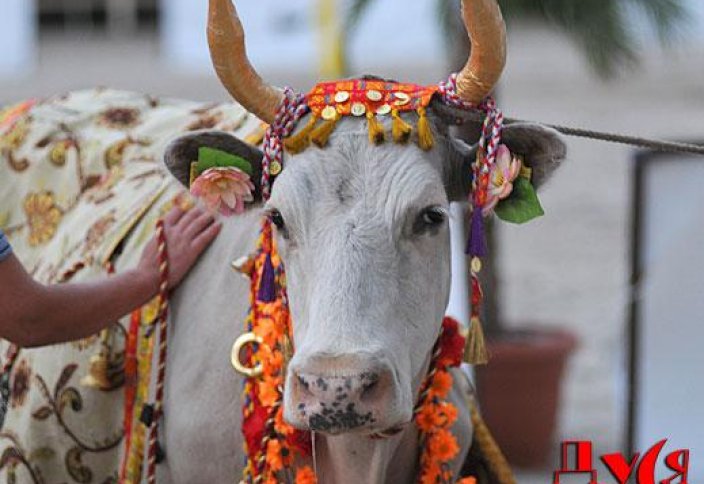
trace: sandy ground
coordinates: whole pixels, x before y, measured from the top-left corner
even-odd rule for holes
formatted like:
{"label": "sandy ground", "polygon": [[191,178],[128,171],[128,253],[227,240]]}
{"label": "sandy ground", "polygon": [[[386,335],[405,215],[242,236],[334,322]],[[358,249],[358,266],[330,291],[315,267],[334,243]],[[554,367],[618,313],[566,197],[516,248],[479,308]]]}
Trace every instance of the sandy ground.
{"label": "sandy ground", "polygon": [[[525,227],[504,227],[500,232],[504,312],[509,326],[522,327],[531,323],[573,330],[580,337],[580,347],[569,365],[561,413],[560,439],[593,439],[599,454],[620,449],[624,430],[624,334],[628,288],[629,228],[634,150],[629,147],[569,139],[569,160],[541,195],[547,216]],[[524,28],[513,31],[509,64],[501,89],[501,103],[509,116],[670,139],[704,139],[704,47],[649,55],[640,70],[609,83],[597,82],[570,45],[563,38],[539,30]],[[40,46],[40,65],[29,77],[0,80],[0,103],[98,85],[137,90],[157,95],[206,100],[224,99],[226,94],[211,74],[187,75],[169,70],[159,58],[159,45],[151,36],[115,41],[88,36],[71,38],[45,37]],[[381,74],[415,80],[428,81],[442,77],[437,66],[404,66]],[[271,80],[304,89],[310,86],[313,77],[288,73],[265,73]],[[521,476],[518,482],[532,484],[551,482],[551,469]]]}

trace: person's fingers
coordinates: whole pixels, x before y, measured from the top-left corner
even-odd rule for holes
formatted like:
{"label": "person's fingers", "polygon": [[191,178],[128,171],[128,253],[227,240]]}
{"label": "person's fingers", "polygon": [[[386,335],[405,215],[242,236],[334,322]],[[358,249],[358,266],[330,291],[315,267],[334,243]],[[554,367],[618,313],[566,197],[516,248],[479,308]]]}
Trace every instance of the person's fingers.
{"label": "person's fingers", "polygon": [[178,222],[184,214],[184,211],[176,204],[167,214],[164,218],[165,225],[170,226],[177,224]]}
{"label": "person's fingers", "polygon": [[197,252],[199,254],[212,242],[219,233],[222,227],[222,223],[218,222],[211,225],[204,230],[192,241],[191,245]]}
{"label": "person's fingers", "polygon": [[181,231],[184,231],[187,226],[196,218],[201,215],[204,211],[197,207],[195,207],[190,210],[185,213],[185,214],[180,220],[176,228]]}
{"label": "person's fingers", "polygon": [[186,227],[185,226],[184,235],[189,238],[194,238],[215,221],[213,216],[209,213],[205,212],[196,218]]}

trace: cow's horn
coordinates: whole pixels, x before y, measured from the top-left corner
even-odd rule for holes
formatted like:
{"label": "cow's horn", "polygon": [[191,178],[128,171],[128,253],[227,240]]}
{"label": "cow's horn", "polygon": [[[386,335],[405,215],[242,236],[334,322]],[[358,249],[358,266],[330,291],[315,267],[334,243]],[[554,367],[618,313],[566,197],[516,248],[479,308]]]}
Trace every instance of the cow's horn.
{"label": "cow's horn", "polygon": [[466,65],[459,74],[457,80],[457,93],[465,101],[478,104],[490,93],[500,77],[506,63],[506,26],[497,0],[463,0],[462,5],[464,23],[468,31],[471,43],[471,55]]}
{"label": "cow's horn", "polygon": [[283,97],[283,93],[278,89],[264,82],[254,69],[248,59],[246,54],[244,30],[238,16],[236,9],[231,0],[209,0],[208,36],[209,45],[212,61],[218,76],[225,87],[235,100],[241,104],[244,108],[264,121],[269,123],[273,122],[279,105]]}

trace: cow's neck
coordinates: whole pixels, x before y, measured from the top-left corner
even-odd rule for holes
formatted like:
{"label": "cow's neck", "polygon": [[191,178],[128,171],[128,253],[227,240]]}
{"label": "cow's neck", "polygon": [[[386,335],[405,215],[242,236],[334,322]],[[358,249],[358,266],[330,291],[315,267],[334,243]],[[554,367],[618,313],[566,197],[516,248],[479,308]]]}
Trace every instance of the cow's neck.
{"label": "cow's neck", "polygon": [[417,465],[407,465],[418,461],[418,432],[416,426],[411,424],[406,426],[401,433],[391,438],[381,439],[373,439],[368,436],[349,434],[337,436],[324,436],[317,433],[315,445],[318,481],[322,484],[344,484],[397,482],[402,483],[414,482]]}

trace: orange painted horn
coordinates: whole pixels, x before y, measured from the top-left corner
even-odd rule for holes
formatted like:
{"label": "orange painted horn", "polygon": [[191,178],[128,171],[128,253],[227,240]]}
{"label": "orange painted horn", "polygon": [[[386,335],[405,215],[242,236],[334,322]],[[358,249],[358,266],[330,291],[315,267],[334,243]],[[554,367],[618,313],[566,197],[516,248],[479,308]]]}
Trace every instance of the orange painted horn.
{"label": "orange painted horn", "polygon": [[469,34],[471,45],[471,52],[469,60],[457,77],[457,93],[465,101],[478,104],[491,92],[501,76],[506,62],[506,26],[497,0],[462,0],[462,12],[465,25]]}
{"label": "orange painted horn", "polygon": [[244,31],[235,7],[230,0],[209,0],[208,33],[208,39],[212,62],[219,78],[232,97],[251,113],[268,123],[273,123],[277,110],[284,94],[277,88],[265,83],[252,66],[247,57]]}

